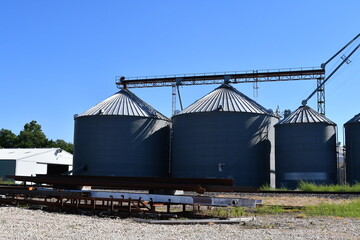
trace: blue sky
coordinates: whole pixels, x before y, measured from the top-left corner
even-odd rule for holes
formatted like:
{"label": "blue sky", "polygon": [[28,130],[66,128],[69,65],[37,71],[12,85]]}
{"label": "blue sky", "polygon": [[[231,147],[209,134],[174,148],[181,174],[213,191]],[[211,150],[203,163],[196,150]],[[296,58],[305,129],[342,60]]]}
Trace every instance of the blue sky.
{"label": "blue sky", "polygon": [[[35,120],[41,125],[48,138],[73,142],[74,114],[81,113],[118,91],[115,85],[115,76],[142,76],[181,73],[193,73],[307,67],[318,67],[351,39],[359,33],[360,19],[360,1],[355,0],[299,1],[230,1],[195,0],[169,1],[114,1],[66,0],[58,1],[36,0],[32,1],[2,0],[0,4],[0,101],[2,112],[0,116],[0,128],[10,129],[17,135],[25,123]],[[340,142],[342,138],[342,125],[359,111],[360,50],[351,58],[352,63],[343,67],[326,85],[326,116],[338,124]],[[316,87],[315,81],[259,83],[259,95],[255,100],[267,108],[275,109],[278,105],[281,110],[298,108],[300,104]],[[145,89],[133,89],[134,93],[168,117],[171,112],[171,88],[149,88]],[[181,87],[183,105],[187,106],[213,89],[217,85]],[[252,84],[236,84],[236,88],[253,99]],[[327,69],[328,74],[341,61],[337,58]],[[316,110],[316,96],[308,103]]]}

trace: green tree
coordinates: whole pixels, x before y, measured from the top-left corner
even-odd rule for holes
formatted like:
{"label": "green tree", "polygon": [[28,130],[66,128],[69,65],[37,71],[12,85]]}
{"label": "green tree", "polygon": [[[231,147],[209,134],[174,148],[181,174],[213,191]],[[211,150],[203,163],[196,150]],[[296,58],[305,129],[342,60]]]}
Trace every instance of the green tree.
{"label": "green tree", "polygon": [[29,123],[25,124],[23,129],[18,136],[18,142],[17,147],[22,148],[39,148],[48,147],[49,142],[44,133],[42,132],[41,125],[37,124],[37,122],[33,120]]}
{"label": "green tree", "polygon": [[73,144],[63,141],[65,140],[58,139],[54,141],[52,140],[48,140],[46,136],[42,131],[41,126],[34,120],[30,122],[25,124],[23,129],[18,136],[13,133],[9,130],[5,129],[0,129],[0,148],[56,148],[60,148],[70,153],[73,153]]}
{"label": "green tree", "polygon": [[64,140],[58,139],[56,141],[50,140],[49,142],[49,146],[47,147],[60,148],[70,153],[73,153],[73,144],[71,143],[65,142]]}
{"label": "green tree", "polygon": [[0,148],[12,148],[16,147],[18,141],[18,137],[10,130],[5,129],[1,129],[0,132]]}

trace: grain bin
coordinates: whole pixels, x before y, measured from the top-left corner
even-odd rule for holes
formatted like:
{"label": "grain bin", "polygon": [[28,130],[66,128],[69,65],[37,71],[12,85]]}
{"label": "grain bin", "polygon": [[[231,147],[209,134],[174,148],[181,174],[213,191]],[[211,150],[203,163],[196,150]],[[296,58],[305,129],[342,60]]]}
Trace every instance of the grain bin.
{"label": "grain bin", "polygon": [[169,167],[169,130],[170,120],[143,101],[127,89],[123,89],[75,118],[74,149],[74,167],[76,175],[130,176],[153,177],[167,176]]}
{"label": "grain bin", "polygon": [[336,144],[336,124],[319,113],[307,106],[302,106],[275,125],[275,136],[276,146],[275,150],[276,176],[276,186],[293,189],[297,187],[299,181],[303,181],[312,182],[318,184],[336,184],[337,165]]}
{"label": "grain bin", "polygon": [[345,131],[346,155],[345,161],[346,165],[346,178],[348,183],[351,184],[360,183],[360,113],[344,124]]}
{"label": "grain bin", "polygon": [[228,84],[223,84],[173,117],[172,163],[172,177],[207,178],[232,178],[236,186],[258,187],[270,183],[270,166],[274,170],[274,140],[273,125],[279,120],[272,113]]}

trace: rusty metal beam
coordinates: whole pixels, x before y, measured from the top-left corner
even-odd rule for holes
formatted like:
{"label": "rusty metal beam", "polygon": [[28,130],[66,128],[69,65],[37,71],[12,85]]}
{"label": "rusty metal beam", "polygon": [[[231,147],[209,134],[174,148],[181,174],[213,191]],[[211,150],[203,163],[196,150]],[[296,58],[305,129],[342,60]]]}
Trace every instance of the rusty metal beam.
{"label": "rusty metal beam", "polygon": [[5,195],[25,195],[35,197],[41,197],[45,196],[52,197],[83,197],[90,194],[84,192],[79,192],[61,191],[51,190],[47,191],[43,191],[24,189],[18,189],[0,188],[0,194]]}
{"label": "rusty metal beam", "polygon": [[70,177],[56,176],[41,176],[37,177],[21,176],[6,176],[9,178],[13,179],[17,181],[30,182],[41,184],[49,184],[55,186],[63,187],[72,186],[86,186],[99,187],[120,189],[143,190],[175,190],[194,191],[198,193],[204,193],[207,187],[212,185],[199,184],[193,183],[176,183],[158,182],[142,181],[122,180],[118,180],[110,178],[105,179],[83,178]]}
{"label": "rusty metal beam", "polygon": [[47,184],[60,187],[77,186],[87,186],[107,188],[118,189],[145,190],[175,190],[194,191],[198,193],[203,193],[213,186],[222,187],[220,186],[231,187],[233,180],[231,179],[197,179],[193,178],[189,179],[183,178],[176,179],[164,178],[144,178],[122,177],[112,177],[90,176],[53,176],[41,175],[36,177],[22,176],[7,176],[7,178],[14,179],[15,181],[30,182],[41,184]]}
{"label": "rusty metal beam", "polygon": [[[156,206],[166,207],[167,213],[170,213],[170,205],[217,206],[229,206],[256,207],[257,204],[261,204],[261,200],[237,198],[211,197],[205,196],[169,195],[151,194],[105,191],[94,191],[66,190],[58,191],[47,188],[37,188],[31,187],[27,190],[19,189],[21,190],[4,188],[4,197],[0,198],[0,204],[13,205],[22,204],[32,206],[45,206],[51,209],[70,211],[86,210],[93,211],[108,211],[115,213],[125,212],[129,214],[142,212],[157,213]],[[161,213],[164,211],[160,209]]]}
{"label": "rusty metal beam", "polygon": [[[103,181],[101,180],[121,181],[144,182],[158,183],[181,184],[189,184],[210,185],[233,186],[233,179],[225,178],[178,178],[156,177],[135,177],[113,176],[100,176],[78,175],[71,175],[53,176],[49,175],[37,174],[36,177],[40,179],[41,178],[50,179],[55,178],[79,180],[78,179],[84,180],[82,179],[91,180],[98,180]],[[8,177],[13,177],[12,175]]]}

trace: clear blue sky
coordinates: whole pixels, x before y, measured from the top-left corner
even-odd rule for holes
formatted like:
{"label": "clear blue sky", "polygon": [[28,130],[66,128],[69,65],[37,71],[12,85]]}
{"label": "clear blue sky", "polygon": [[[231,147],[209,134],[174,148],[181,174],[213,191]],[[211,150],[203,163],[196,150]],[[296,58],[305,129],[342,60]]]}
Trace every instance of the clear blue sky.
{"label": "clear blue sky", "polygon": [[[1,107],[0,128],[10,129],[17,135],[25,123],[36,119],[49,139],[62,139],[73,142],[74,114],[81,113],[118,91],[115,85],[115,76],[137,76],[182,73],[267,69],[319,66],[350,40],[360,32],[360,0],[339,1],[331,0],[317,1],[313,0],[293,1],[234,1],[191,0],[173,1],[142,1],[38,0],[34,1],[0,0],[0,101]],[[326,86],[326,116],[338,124],[341,140],[343,123],[359,112],[360,54],[360,49],[352,58],[352,63],[343,67]],[[315,81],[259,83],[259,96],[255,99],[266,108],[295,110],[300,104],[316,87]],[[171,88],[146,88],[132,91],[168,117],[171,112]],[[213,89],[217,85],[182,87],[183,103],[187,106]],[[253,99],[252,84],[236,84],[236,88]],[[328,66],[329,72],[339,62],[339,58]],[[308,104],[316,110],[316,96]]]}

